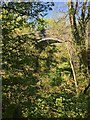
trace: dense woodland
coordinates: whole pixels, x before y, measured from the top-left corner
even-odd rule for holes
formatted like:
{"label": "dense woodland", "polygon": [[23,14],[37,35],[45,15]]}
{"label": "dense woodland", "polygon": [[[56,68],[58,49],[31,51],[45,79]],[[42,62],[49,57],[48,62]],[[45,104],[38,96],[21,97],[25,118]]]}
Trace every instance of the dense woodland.
{"label": "dense woodland", "polygon": [[[69,118],[76,118],[80,119],[85,118],[88,120],[90,119],[90,58],[90,4],[88,0],[86,0],[83,2],[72,2],[72,0],[68,0],[67,4],[68,6],[68,10],[60,16],[61,11],[57,14],[53,13],[54,18],[44,18],[50,12],[48,11],[52,11],[55,4],[54,2],[2,2],[2,13],[0,16],[2,19],[2,80],[2,118],[12,118],[10,119],[19,118],[27,118],[28,120],[34,118],[38,119],[60,118],[60,119],[65,118],[65,120]],[[48,38],[50,39],[43,39]]]}

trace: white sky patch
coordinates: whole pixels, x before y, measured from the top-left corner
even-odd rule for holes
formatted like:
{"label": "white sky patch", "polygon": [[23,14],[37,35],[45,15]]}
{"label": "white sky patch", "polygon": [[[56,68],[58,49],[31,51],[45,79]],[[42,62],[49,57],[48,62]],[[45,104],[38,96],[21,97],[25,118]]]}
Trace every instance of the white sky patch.
{"label": "white sky patch", "polygon": [[[48,2],[68,2],[68,0],[41,0],[39,1]],[[78,0],[79,3],[80,2],[84,2],[86,0]],[[72,2],[76,2],[77,0],[72,0]],[[87,1],[90,2],[90,0]]]}
{"label": "white sky patch", "polygon": [[[68,0],[2,0],[2,2],[40,2],[38,1],[47,2],[68,2]],[[78,0],[78,2],[84,2],[84,0]],[[76,0],[72,0],[72,2],[76,2]],[[90,0],[87,1],[90,2]]]}

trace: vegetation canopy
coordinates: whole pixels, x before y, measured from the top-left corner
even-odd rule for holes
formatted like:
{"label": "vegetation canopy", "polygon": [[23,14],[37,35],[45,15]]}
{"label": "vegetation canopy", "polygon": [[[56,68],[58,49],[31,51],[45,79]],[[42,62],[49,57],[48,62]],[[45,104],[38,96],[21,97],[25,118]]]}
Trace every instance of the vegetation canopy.
{"label": "vegetation canopy", "polygon": [[[90,6],[89,1],[86,0],[82,3],[77,0],[77,2],[73,2],[72,0],[68,0],[67,4],[63,2],[57,4],[56,2],[40,2],[42,1],[34,2],[2,2],[2,9],[0,17],[2,20],[2,68],[1,72],[2,76],[2,103],[3,101],[2,108],[2,119],[27,118],[28,120],[32,118],[37,118],[35,119],[42,118],[66,118],[64,119],[72,118],[76,118],[80,119],[85,118],[89,120],[90,116],[90,82]],[[61,7],[65,4],[66,7],[68,7],[68,11],[65,12],[61,11]],[[58,15],[55,13],[58,7]],[[52,11],[52,13],[49,18],[49,12]]]}

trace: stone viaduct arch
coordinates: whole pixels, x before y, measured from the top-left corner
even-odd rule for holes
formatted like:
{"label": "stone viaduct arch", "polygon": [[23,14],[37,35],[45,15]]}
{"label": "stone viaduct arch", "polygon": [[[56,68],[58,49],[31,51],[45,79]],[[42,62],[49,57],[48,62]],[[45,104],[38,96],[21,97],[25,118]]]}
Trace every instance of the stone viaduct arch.
{"label": "stone viaduct arch", "polygon": [[48,46],[47,45],[54,43],[62,43],[63,41],[63,39],[61,39],[50,37],[46,37],[48,38],[43,38],[38,40],[36,43],[36,48],[41,49],[41,50],[46,49],[44,48]]}

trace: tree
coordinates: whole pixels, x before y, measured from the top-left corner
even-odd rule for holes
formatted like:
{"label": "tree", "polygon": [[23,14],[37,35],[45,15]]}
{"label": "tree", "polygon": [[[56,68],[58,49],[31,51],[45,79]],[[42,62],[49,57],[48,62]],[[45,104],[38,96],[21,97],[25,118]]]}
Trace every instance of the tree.
{"label": "tree", "polygon": [[[68,0],[68,5],[69,9],[68,7],[69,16],[71,27],[73,39],[71,39],[75,42],[76,46],[76,50],[78,50],[78,55],[80,62],[80,67],[79,72],[81,68],[81,73],[84,74],[85,77],[86,75],[85,79],[88,83],[87,87],[84,90],[85,95],[90,86],[90,77],[89,62],[88,63],[89,59],[90,52],[89,49],[90,45],[89,44],[89,37],[87,37],[87,33],[90,30],[88,28],[88,31],[87,30],[87,25],[88,27],[89,28],[90,18],[90,4],[88,0],[85,0],[85,1],[81,3],[77,0],[76,2],[71,1],[73,0]],[[90,108],[89,104],[88,105],[87,103],[88,106],[87,113],[88,111],[87,115],[89,119],[90,116],[90,111],[89,106]],[[88,100],[87,98],[88,103],[89,103],[90,95],[88,93]]]}
{"label": "tree", "polygon": [[86,77],[88,75],[89,78],[88,71],[89,71],[88,66],[88,55],[90,54],[87,54],[87,28],[86,30],[90,17],[90,9],[89,2],[86,0],[85,1],[81,3],[77,0],[78,1],[74,2],[71,0],[68,1],[69,12],[69,16],[71,28],[72,32],[73,40],[76,45],[76,51],[78,51],[77,57],[78,55],[80,63],[80,69],[78,70],[82,69],[81,71],[83,70]]}
{"label": "tree", "polygon": [[[2,65],[3,71],[2,69],[3,87],[3,118],[12,118],[16,116],[17,117],[24,117],[28,116],[28,114],[30,114],[31,116],[32,107],[35,106],[33,102],[34,101],[37,89],[37,86],[35,86],[38,80],[38,72],[36,72],[37,68],[37,60],[38,50],[35,49],[35,45],[34,45],[36,41],[35,30],[35,22],[37,21],[42,25],[44,21],[42,22],[40,17],[43,15],[45,15],[43,12],[47,13],[48,10],[52,8],[50,7],[54,4],[52,3],[32,2],[28,2],[24,3],[24,2],[17,3],[11,2],[7,2],[9,3],[2,3],[2,34],[3,38],[2,43]],[[31,22],[32,18],[34,18],[33,21],[32,20]],[[28,109],[26,111],[26,106]],[[29,22],[26,21],[29,20]],[[29,110],[29,113],[28,113],[28,110]]]}
{"label": "tree", "polygon": [[[75,45],[71,38],[70,24],[67,25],[65,20],[63,20],[65,17],[55,20],[51,19],[47,20],[42,17],[45,15],[51,7],[50,5],[53,5],[53,3],[38,2],[26,3],[21,2],[17,3],[10,2],[12,3],[3,3],[2,10],[2,33],[3,37],[2,44],[2,65],[3,71],[2,69],[3,87],[3,118],[27,118],[29,119],[34,118],[38,119],[39,118],[70,118],[75,117],[82,118],[87,115],[87,97],[82,96],[82,94],[76,97],[76,90],[75,81],[73,75],[71,64],[75,64],[72,60],[76,61],[75,55],[69,55],[70,53],[74,53]],[[44,36],[47,37],[49,36],[55,38],[57,39],[48,39],[46,43],[46,41],[40,42]],[[79,83],[79,87],[84,88],[82,85],[83,84]],[[63,41],[56,42],[58,38]],[[81,75],[78,80],[82,79]],[[78,71],[78,75],[82,72]],[[74,65],[74,70],[76,70],[75,67]],[[86,93],[88,94],[88,89]]]}

